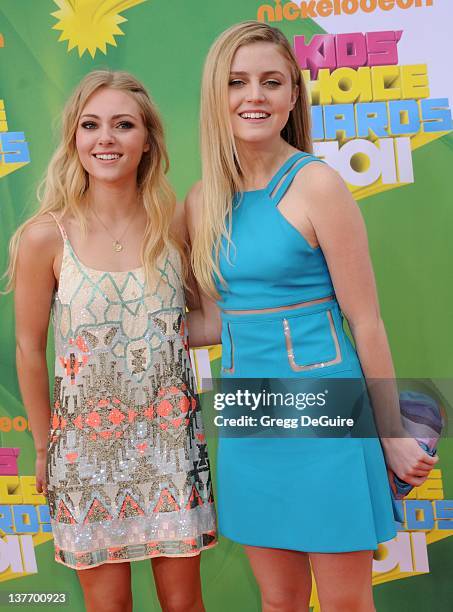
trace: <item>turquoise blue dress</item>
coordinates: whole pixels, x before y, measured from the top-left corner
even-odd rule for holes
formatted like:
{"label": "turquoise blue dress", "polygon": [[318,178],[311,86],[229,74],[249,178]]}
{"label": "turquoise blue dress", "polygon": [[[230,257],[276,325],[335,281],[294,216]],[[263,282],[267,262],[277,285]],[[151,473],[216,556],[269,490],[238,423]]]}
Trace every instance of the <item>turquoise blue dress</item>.
{"label": "turquoise blue dress", "polygon": [[[298,153],[289,158],[266,188],[238,194],[233,207],[232,224],[232,245],[228,251],[225,240],[221,248],[220,269],[227,283],[226,287],[216,279],[222,313],[222,376],[230,378],[291,378],[296,377],[363,378],[362,370],[355,350],[343,328],[343,319],[322,250],[311,246],[280,212],[278,205],[296,175],[306,164],[321,161],[310,155]],[[220,437],[217,467],[218,483],[217,503],[220,533],[232,540],[247,545],[311,552],[342,552],[376,549],[378,544],[396,536],[390,491],[381,445],[377,438],[294,438]],[[329,301],[271,313],[227,314],[224,310],[249,310],[281,307],[330,297]]]}

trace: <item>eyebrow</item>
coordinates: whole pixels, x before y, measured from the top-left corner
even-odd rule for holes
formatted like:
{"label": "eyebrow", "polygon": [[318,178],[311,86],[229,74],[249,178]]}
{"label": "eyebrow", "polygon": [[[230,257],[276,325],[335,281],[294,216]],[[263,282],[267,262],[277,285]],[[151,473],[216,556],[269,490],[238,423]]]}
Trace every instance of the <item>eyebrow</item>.
{"label": "eyebrow", "polygon": [[[282,76],[283,77],[285,76],[281,71],[277,70],[269,70],[262,73],[263,76],[274,74],[278,74]],[[231,71],[230,74],[231,75],[245,76],[249,74],[248,72],[244,71]]]}
{"label": "eyebrow", "polygon": [[[126,113],[121,113],[123,114],[117,114],[112,116],[111,119],[117,119],[121,117],[130,117],[134,119],[136,119],[136,117],[130,114]],[[89,117],[99,119],[101,118],[98,115],[94,114],[83,114],[82,116],[81,114],[81,119],[85,117]]]}

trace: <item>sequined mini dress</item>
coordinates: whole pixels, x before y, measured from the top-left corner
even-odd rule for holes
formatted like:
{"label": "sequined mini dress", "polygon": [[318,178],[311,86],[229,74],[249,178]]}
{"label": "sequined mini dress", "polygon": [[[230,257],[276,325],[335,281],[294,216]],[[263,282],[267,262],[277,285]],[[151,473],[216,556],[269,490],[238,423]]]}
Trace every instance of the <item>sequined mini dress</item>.
{"label": "sequined mini dress", "polygon": [[60,222],[52,215],[59,226],[64,244],[59,286],[53,297],[52,312],[55,342],[55,382],[48,443],[47,477],[49,505],[57,562],[78,569],[90,568],[105,563],[130,561],[160,556],[177,557],[192,556],[216,543],[215,513],[206,441],[203,431],[199,401],[195,392],[185,325],[185,306],[178,253],[171,251],[159,266],[159,278],[152,290],[147,289],[143,268],[122,272],[106,272],[87,267],[77,257]]}

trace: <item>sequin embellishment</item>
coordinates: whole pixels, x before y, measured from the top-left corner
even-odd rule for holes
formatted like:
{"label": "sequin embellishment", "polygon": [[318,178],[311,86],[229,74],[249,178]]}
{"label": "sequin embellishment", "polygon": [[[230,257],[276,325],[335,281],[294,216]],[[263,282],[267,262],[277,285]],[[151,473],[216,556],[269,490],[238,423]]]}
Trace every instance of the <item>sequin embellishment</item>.
{"label": "sequin embellishment", "polygon": [[62,228],[64,251],[58,292],[54,296],[52,310],[56,352],[54,397],[48,444],[48,497],[57,561],[77,569],[89,568],[107,562],[128,561],[159,556],[190,556],[216,544],[215,516],[207,446],[203,432],[199,402],[195,393],[187,342],[184,295],[181,287],[179,257],[172,252],[160,267],[161,277],[153,293],[146,291],[143,268],[127,272],[102,272],[85,267],[76,256]]}

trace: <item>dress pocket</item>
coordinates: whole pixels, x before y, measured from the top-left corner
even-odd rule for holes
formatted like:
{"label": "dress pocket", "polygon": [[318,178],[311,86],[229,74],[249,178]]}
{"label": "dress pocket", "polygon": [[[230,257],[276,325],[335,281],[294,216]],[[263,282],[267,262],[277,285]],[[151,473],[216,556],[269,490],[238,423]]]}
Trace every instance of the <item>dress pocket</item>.
{"label": "dress pocket", "polygon": [[282,322],[288,359],[291,369],[296,372],[309,371],[339,364],[343,359],[339,340],[331,310],[329,310],[292,317],[284,318]]}

